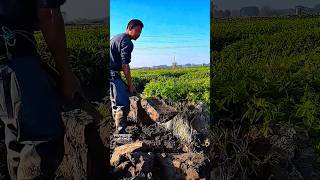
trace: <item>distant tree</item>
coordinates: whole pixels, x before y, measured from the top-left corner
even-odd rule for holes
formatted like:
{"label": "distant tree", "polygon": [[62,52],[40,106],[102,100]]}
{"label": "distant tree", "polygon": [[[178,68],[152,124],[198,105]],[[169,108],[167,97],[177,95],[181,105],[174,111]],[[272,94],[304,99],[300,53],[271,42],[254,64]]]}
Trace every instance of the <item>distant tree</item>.
{"label": "distant tree", "polygon": [[218,13],[216,4],[212,1],[214,0],[211,0],[210,7],[211,5],[211,18],[217,18]]}
{"label": "distant tree", "polygon": [[260,12],[258,7],[254,6],[250,6],[248,7],[244,7],[240,9],[240,15],[243,16],[251,17],[252,16],[258,16]]}
{"label": "distant tree", "polygon": [[316,14],[320,15],[320,4],[318,4],[314,6],[314,10]]}
{"label": "distant tree", "polygon": [[218,13],[218,17],[221,18],[221,17],[225,17],[225,14],[223,10],[219,10]]}
{"label": "distant tree", "polygon": [[273,14],[272,15],[273,9],[272,11],[271,7],[267,6],[262,6],[260,11],[260,15],[263,16],[272,16]]}
{"label": "distant tree", "polygon": [[320,10],[320,4],[318,4],[314,6],[314,9]]}
{"label": "distant tree", "polygon": [[228,17],[228,19],[231,15],[231,11],[227,9],[227,11],[226,9],[224,13],[225,17]]}
{"label": "distant tree", "polygon": [[231,16],[234,17],[239,17],[240,15],[240,10],[236,9],[233,9],[231,12]]}
{"label": "distant tree", "polygon": [[63,11],[61,13],[64,20],[66,23],[68,21],[67,16],[67,12]]}
{"label": "distant tree", "polygon": [[214,9],[212,14],[213,18],[218,18],[219,16],[219,12],[215,9]]}

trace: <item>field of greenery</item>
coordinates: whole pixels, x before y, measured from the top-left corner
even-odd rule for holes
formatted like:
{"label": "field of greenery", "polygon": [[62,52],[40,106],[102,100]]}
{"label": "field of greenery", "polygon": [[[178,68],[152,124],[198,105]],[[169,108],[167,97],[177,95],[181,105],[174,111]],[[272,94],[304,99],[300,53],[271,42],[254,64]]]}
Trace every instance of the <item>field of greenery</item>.
{"label": "field of greenery", "polygon": [[201,66],[199,67],[191,67],[185,68],[167,69],[145,70],[133,70],[132,72],[133,82],[135,86],[137,91],[143,94],[148,97],[153,96],[159,96],[177,102],[185,101],[192,102],[196,102],[201,101],[209,105],[210,81],[210,67],[206,66]]}
{"label": "field of greenery", "polygon": [[[72,68],[74,72],[81,82],[82,85],[87,92],[88,90],[88,96],[96,96],[98,97],[91,97],[96,100],[101,98],[107,94],[106,86],[108,81],[108,68],[107,64],[109,49],[109,31],[107,26],[97,25],[93,26],[77,25],[70,25],[66,27],[66,35],[68,59],[71,64]],[[38,50],[43,60],[48,62],[52,65],[54,65],[52,57],[50,53],[40,32],[36,33],[36,37],[38,44]]]}
{"label": "field of greenery", "polygon": [[[239,144],[231,133],[226,133],[230,128],[230,124],[221,122],[226,120],[232,124],[231,129],[235,130],[239,139],[246,137],[253,129],[257,129],[255,136],[262,140],[268,140],[273,132],[273,128],[278,124],[287,123],[304,130],[316,153],[320,155],[320,54],[320,17],[289,17],[287,18],[258,18],[219,20],[212,24],[212,58],[214,76],[211,82],[212,104],[211,112],[214,120],[214,132],[225,132],[225,138],[238,145],[228,145],[217,147],[214,152],[225,152],[230,155],[231,159],[243,165],[250,161],[251,165],[245,173],[253,172],[256,161],[247,154],[245,159],[240,159],[238,150],[230,150],[225,148],[236,148]],[[238,164],[234,164],[231,175],[245,170],[237,168]],[[221,145],[222,141],[214,139],[215,143]],[[252,150],[249,145],[245,150]]]}
{"label": "field of greenery", "polygon": [[[73,71],[80,81],[83,90],[88,100],[98,102],[96,107],[107,122],[110,118],[109,113],[110,107],[108,102],[104,102],[103,98],[109,99],[108,87],[109,87],[108,79],[109,73],[108,65],[109,47],[109,27],[106,25],[67,25],[65,28],[66,36],[68,59],[72,67]],[[38,51],[44,61],[54,66],[54,62],[50,52],[40,32],[36,32],[36,38],[38,47]]]}

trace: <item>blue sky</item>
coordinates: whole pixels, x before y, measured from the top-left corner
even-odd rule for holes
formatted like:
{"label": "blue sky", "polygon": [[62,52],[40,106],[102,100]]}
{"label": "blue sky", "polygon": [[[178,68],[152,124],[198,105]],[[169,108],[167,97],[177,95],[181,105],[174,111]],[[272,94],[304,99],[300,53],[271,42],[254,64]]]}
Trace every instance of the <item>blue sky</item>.
{"label": "blue sky", "polygon": [[210,55],[210,0],[124,0],[110,0],[110,35],[111,37],[119,33],[124,32],[127,24],[131,19],[140,19],[145,24],[140,38],[136,41],[133,40],[134,48],[132,55],[131,67],[136,67],[162,65],[171,65],[174,60],[179,64],[194,63],[192,64],[209,63]]}

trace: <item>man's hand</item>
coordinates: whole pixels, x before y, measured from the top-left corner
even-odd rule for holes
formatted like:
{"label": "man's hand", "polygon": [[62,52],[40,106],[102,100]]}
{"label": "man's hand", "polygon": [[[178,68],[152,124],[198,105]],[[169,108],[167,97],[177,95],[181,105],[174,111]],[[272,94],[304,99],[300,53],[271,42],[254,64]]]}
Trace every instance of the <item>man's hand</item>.
{"label": "man's hand", "polygon": [[59,71],[61,78],[61,87],[62,93],[67,97],[65,98],[73,99],[76,92],[81,92],[81,88],[79,81],[73,73],[70,65],[67,60],[66,39],[65,35],[64,22],[59,8],[40,8],[38,11],[38,15],[39,23],[42,33],[55,61],[57,70]]}
{"label": "man's hand", "polygon": [[122,67],[122,71],[123,71],[125,76],[128,83],[128,89],[130,94],[133,94],[135,91],[135,89],[132,82],[131,75],[130,66],[127,64],[123,64]]}
{"label": "man's hand", "polygon": [[129,92],[131,95],[135,93],[136,92],[135,88],[133,84],[130,84],[129,86],[128,84],[128,88]]}
{"label": "man's hand", "polygon": [[70,72],[65,72],[62,74],[61,75],[61,90],[64,96],[69,99],[72,100],[74,99],[76,93],[82,93],[81,90],[81,86],[80,82],[77,77],[76,77],[72,71],[68,71]]}

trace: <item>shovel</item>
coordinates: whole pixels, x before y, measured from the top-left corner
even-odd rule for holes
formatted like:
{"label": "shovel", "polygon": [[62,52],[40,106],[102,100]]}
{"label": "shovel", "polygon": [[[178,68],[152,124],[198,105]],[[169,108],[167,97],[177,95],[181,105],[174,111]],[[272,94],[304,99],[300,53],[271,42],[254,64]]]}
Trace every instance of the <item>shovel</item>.
{"label": "shovel", "polygon": [[[80,106],[80,108],[87,112],[89,115],[93,117],[93,123],[98,127],[100,127],[101,121],[103,120],[103,116],[100,113],[87,99],[84,95],[78,92],[75,95],[73,100],[71,101],[73,102],[68,102],[68,106]],[[60,75],[58,71],[53,67],[47,63],[41,60],[40,63],[41,65],[49,75],[49,78],[51,78],[51,81],[55,87],[59,87],[58,83],[60,79]]]}

